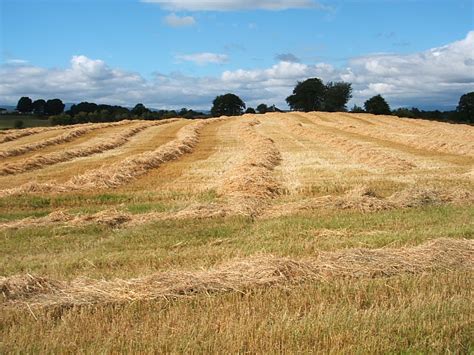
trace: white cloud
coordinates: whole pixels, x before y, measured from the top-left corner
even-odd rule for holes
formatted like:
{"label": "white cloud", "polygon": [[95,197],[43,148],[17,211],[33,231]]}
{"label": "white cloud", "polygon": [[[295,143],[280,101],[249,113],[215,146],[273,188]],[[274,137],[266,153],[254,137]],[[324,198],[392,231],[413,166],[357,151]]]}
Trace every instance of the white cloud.
{"label": "white cloud", "polygon": [[[151,107],[164,108],[192,107],[199,109],[209,109],[214,96],[227,92],[234,92],[243,98],[252,107],[261,102],[285,107],[285,99],[291,92],[297,81],[312,77],[319,77],[326,81],[346,80],[353,83],[354,93],[353,103],[361,104],[373,95],[382,94],[394,108],[400,105],[426,107],[455,107],[461,95],[474,90],[474,30],[465,38],[442,47],[408,55],[377,54],[351,59],[346,68],[336,68],[326,63],[309,64],[282,61],[268,68],[224,71],[219,76],[197,77],[174,73],[169,75],[157,74],[151,79],[145,79],[139,74],[109,67],[104,61],[91,59],[85,56],[74,56],[66,69],[48,69],[21,62],[3,64],[0,68],[0,96],[3,104],[15,104],[20,96],[29,96],[34,99],[58,97],[67,102],[90,101],[131,106],[140,101]],[[221,63],[228,59],[224,55],[200,53],[192,55],[183,55],[181,60],[189,60],[199,63]]]}
{"label": "white cloud", "polygon": [[379,93],[384,95],[395,105],[409,105],[421,102],[445,105],[452,105],[454,100],[462,93],[474,90],[474,31],[470,31],[464,39],[444,46],[408,55],[386,54],[375,54],[349,60],[349,67],[341,73],[341,78],[354,83],[356,99],[362,100],[368,96]]}
{"label": "white cloud", "polygon": [[142,2],[149,3],[155,3],[160,5],[167,10],[176,11],[229,11],[255,9],[272,10],[282,10],[294,8],[307,8],[314,7],[321,8],[323,7],[312,0],[142,0]]}
{"label": "white cloud", "polygon": [[194,17],[190,16],[184,16],[180,17],[174,13],[167,15],[164,20],[167,25],[173,27],[185,27],[192,26],[196,24]]}
{"label": "white cloud", "polygon": [[198,65],[217,64],[222,64],[228,62],[228,55],[224,54],[219,54],[213,53],[206,52],[202,53],[198,53],[183,55],[177,55],[176,58],[181,61],[186,61],[193,62]]}

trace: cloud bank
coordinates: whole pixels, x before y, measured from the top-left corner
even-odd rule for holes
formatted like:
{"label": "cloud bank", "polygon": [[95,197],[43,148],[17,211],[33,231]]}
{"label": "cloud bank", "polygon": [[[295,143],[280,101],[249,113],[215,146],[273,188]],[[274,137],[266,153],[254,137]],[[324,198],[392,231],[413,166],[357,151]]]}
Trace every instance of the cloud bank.
{"label": "cloud bank", "polygon": [[[72,57],[69,67],[64,69],[39,67],[20,61],[0,66],[0,95],[2,104],[16,104],[19,97],[46,98],[58,97],[67,102],[91,101],[132,106],[139,101],[156,108],[171,108],[190,107],[207,110],[215,96],[226,92],[233,92],[241,96],[249,105],[254,106],[261,102],[286,107],[285,99],[291,92],[297,81],[312,77],[319,77],[326,81],[348,81],[353,83],[354,97],[351,103],[361,104],[373,95],[382,94],[393,107],[401,106],[436,107],[450,109],[455,107],[461,94],[474,90],[474,31],[470,31],[464,39],[436,48],[408,55],[384,54],[367,55],[349,60],[345,67],[338,68],[326,63],[306,64],[288,60],[283,60],[268,68],[224,71],[218,76],[200,77],[177,74],[156,74],[147,80],[140,74],[111,67],[101,60],[95,60],[82,55]],[[224,55],[209,53],[180,55],[179,60],[191,61],[197,64],[224,63],[228,58]]]}

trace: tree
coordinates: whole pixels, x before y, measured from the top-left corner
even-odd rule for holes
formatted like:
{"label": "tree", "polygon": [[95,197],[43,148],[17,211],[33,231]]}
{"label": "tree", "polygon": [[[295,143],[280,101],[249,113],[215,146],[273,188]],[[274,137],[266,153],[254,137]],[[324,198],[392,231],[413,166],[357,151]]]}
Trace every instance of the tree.
{"label": "tree", "polygon": [[211,110],[211,114],[215,117],[224,116],[222,115],[230,116],[234,116],[241,115],[246,107],[245,103],[235,94],[227,93],[227,94],[216,97],[213,102],[213,106]]}
{"label": "tree", "polygon": [[33,102],[32,105],[33,112],[37,115],[42,115],[45,113],[46,101],[42,99],[38,99]]}
{"label": "tree", "polygon": [[264,113],[268,112],[268,106],[265,104],[263,103],[257,106],[257,111],[261,114],[266,114]]}
{"label": "tree", "polygon": [[69,114],[74,115],[81,113],[79,112],[89,113],[93,112],[98,111],[98,105],[94,103],[84,102],[82,102],[76,105],[72,105],[69,110]]}
{"label": "tree", "polygon": [[352,113],[365,113],[365,110],[361,107],[355,104],[354,104],[353,108],[349,111]]}
{"label": "tree", "polygon": [[131,111],[131,113],[135,116],[141,116],[147,113],[152,112],[141,103],[139,103],[135,105],[135,106]]}
{"label": "tree", "polygon": [[16,110],[20,112],[21,113],[28,113],[32,111],[33,109],[32,102],[31,98],[27,97],[21,97],[18,102],[17,105]]}
{"label": "tree", "polygon": [[317,111],[322,109],[323,107],[326,89],[326,88],[321,79],[317,78],[306,79],[304,82],[298,82],[296,86],[293,91],[293,94],[286,98],[288,104],[292,110],[309,112],[310,111]]}
{"label": "tree", "polygon": [[351,99],[352,95],[352,87],[350,83],[342,82],[327,82],[326,87],[324,98],[324,111],[335,112],[343,112],[347,111],[347,102]]}
{"label": "tree", "polygon": [[45,107],[45,113],[48,115],[57,115],[61,114],[64,110],[65,106],[61,100],[59,99],[51,99],[46,102]]}
{"label": "tree", "polygon": [[369,113],[377,115],[390,115],[391,111],[389,105],[381,95],[376,95],[370,99],[365,102],[364,106],[367,113]]}
{"label": "tree", "polygon": [[458,120],[464,121],[471,122],[474,120],[474,92],[470,92],[461,96],[459,103],[456,110]]}
{"label": "tree", "polygon": [[415,114],[414,113],[411,109],[402,107],[392,111],[392,113],[394,116],[410,118],[416,118]]}
{"label": "tree", "polygon": [[256,114],[256,112],[254,108],[250,107],[244,112],[247,114]]}

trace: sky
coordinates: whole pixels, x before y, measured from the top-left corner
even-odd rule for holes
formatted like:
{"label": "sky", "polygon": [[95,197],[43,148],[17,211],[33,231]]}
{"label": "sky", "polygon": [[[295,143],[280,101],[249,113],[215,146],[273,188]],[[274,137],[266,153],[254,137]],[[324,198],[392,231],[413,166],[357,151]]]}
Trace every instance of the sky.
{"label": "sky", "polygon": [[15,104],[22,95],[33,99],[57,97],[71,103],[85,101],[132,106],[139,102],[154,108],[182,108],[209,109],[215,96],[229,92],[237,94],[250,106],[256,107],[261,102],[287,109],[285,98],[290,95],[297,82],[312,77],[318,77],[325,81],[347,81],[353,84],[353,97],[349,104],[363,105],[364,101],[376,94],[382,94],[393,108],[414,106],[424,109],[455,109],[461,95],[474,90],[474,0],[228,0],[0,0],[0,104]]}

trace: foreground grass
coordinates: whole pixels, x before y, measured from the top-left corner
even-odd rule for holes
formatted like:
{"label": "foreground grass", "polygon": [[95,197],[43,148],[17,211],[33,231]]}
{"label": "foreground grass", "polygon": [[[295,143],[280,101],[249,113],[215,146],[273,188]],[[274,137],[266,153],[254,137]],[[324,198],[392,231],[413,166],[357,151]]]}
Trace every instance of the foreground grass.
{"label": "foreground grass", "polygon": [[[474,349],[472,338],[472,272],[454,271],[450,273],[432,273],[373,279],[334,279],[329,282],[305,283],[288,287],[257,288],[247,293],[205,294],[190,297],[124,304],[106,304],[76,307],[54,306],[41,308],[4,304],[0,305],[0,352],[53,353],[75,352],[98,353],[110,352],[205,353],[312,353],[316,352],[357,353],[471,353]],[[74,227],[60,226],[0,231],[0,276],[29,273],[63,280],[85,277],[110,279],[136,277],[166,270],[194,270],[215,265],[230,259],[263,253],[299,258],[316,255],[318,251],[362,247],[369,248],[413,246],[438,237],[469,238],[474,237],[474,210],[472,206],[444,206],[384,211],[367,214],[351,211],[324,210],[274,219],[254,220],[238,218],[157,222],[132,228],[116,229],[94,224]],[[32,213],[31,201],[18,201],[19,212]],[[103,196],[97,200],[98,205],[126,198]],[[58,203],[54,201],[44,202],[44,209]],[[75,198],[60,203],[75,205]]]}
{"label": "foreground grass", "polygon": [[208,220],[165,221],[124,229],[114,229],[99,225],[42,227],[0,231],[0,258],[5,261],[0,264],[0,275],[7,276],[26,272],[55,278],[68,279],[83,276],[98,278],[127,277],[146,275],[153,272],[177,268],[192,269],[207,267],[229,259],[263,253],[294,257],[314,256],[319,250],[333,250],[358,247],[377,248],[387,246],[396,247],[417,245],[431,239],[443,237],[470,238],[474,237],[474,209],[470,206],[432,206],[423,208],[386,211],[368,214],[345,211],[321,211],[317,214],[298,215],[274,219],[253,221],[245,218],[216,219]]}
{"label": "foreground grass", "polygon": [[277,352],[294,353],[334,352],[353,353],[440,353],[444,352],[467,353],[473,350],[471,309],[474,305],[470,293],[472,274],[454,272],[449,274],[430,274],[415,276],[402,276],[385,279],[345,280],[334,280],[330,283],[306,284],[290,288],[259,289],[247,294],[234,293],[217,295],[203,295],[186,299],[143,302],[124,305],[106,305],[69,308],[26,309],[5,307],[2,311],[2,352],[125,352],[208,353],[273,353]]}

